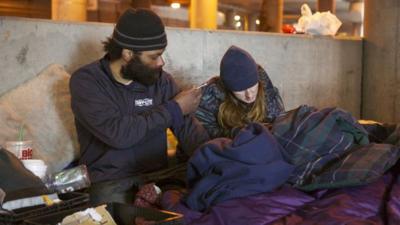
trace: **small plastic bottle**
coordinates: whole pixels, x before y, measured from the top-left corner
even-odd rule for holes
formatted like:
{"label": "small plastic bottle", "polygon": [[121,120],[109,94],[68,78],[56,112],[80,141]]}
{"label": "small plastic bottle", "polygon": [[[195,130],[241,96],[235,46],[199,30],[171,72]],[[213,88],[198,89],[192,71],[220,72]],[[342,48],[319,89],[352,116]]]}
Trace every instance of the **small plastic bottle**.
{"label": "small plastic bottle", "polygon": [[85,188],[90,186],[90,181],[86,166],[84,165],[79,165],[79,166],[72,168],[47,176],[44,182],[46,186],[51,192],[64,193],[71,192]]}

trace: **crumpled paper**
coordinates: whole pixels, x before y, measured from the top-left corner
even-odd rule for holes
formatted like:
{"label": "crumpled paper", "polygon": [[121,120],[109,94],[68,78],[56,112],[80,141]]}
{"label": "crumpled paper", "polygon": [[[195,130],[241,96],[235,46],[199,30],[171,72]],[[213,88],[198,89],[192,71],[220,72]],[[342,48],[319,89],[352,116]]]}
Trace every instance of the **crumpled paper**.
{"label": "crumpled paper", "polygon": [[61,225],[117,225],[115,222],[112,217],[106,209],[106,205],[101,205],[95,208],[89,208],[83,211],[79,211],[75,213],[64,218],[62,222],[61,221]]}

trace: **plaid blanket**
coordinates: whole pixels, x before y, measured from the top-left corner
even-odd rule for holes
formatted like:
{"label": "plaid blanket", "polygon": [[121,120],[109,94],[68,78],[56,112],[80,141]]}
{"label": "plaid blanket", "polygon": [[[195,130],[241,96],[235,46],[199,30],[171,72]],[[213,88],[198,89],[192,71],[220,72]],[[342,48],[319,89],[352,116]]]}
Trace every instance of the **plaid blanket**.
{"label": "plaid blanket", "polygon": [[368,138],[368,132],[349,113],[338,108],[327,108],[320,110],[304,105],[296,109],[288,112],[277,118],[272,127],[273,134],[284,148],[284,156],[287,161],[296,167],[289,180],[294,186],[306,190],[312,190],[322,188],[334,188],[352,185],[358,185],[368,183],[373,181],[379,177],[399,159],[400,152],[395,146],[388,144],[383,144],[369,143]]}

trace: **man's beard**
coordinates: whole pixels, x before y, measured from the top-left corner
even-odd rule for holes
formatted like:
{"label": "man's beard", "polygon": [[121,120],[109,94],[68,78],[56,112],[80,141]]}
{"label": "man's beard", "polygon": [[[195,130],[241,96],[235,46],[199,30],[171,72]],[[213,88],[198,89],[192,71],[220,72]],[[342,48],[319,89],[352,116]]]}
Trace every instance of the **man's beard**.
{"label": "man's beard", "polygon": [[156,83],[160,76],[161,68],[158,68],[154,69],[149,67],[141,62],[140,58],[135,56],[135,58],[132,58],[127,64],[122,66],[121,68],[121,72],[122,78],[129,80],[132,80],[140,83],[146,86],[150,86]]}

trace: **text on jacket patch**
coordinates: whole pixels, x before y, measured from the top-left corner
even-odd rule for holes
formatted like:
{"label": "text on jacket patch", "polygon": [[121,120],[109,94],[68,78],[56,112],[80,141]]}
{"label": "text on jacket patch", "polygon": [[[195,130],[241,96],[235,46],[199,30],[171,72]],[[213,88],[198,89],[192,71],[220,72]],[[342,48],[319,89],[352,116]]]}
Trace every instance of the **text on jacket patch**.
{"label": "text on jacket patch", "polygon": [[135,102],[135,106],[143,107],[144,106],[149,106],[153,105],[153,99],[149,98],[146,98],[142,99],[136,99]]}

